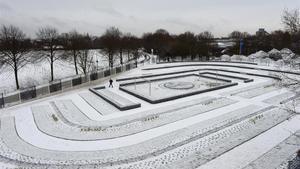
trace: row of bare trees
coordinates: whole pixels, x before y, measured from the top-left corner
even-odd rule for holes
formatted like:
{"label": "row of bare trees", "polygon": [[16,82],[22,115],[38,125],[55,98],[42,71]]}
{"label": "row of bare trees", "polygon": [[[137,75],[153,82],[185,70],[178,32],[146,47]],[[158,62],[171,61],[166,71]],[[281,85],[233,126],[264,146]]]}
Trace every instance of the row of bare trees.
{"label": "row of bare trees", "polygon": [[56,28],[50,27],[44,27],[39,29],[36,33],[36,39],[29,39],[26,35],[20,28],[12,25],[7,26],[3,25],[0,29],[0,58],[1,66],[4,64],[8,65],[13,69],[15,78],[16,88],[19,89],[20,87],[18,75],[20,70],[29,63],[34,63],[35,61],[39,61],[46,58],[49,62],[51,79],[48,80],[55,81],[54,72],[54,62],[60,59],[69,59],[74,65],[74,69],[76,74],[82,73],[87,74],[90,69],[93,65],[94,61],[90,54],[90,49],[102,49],[97,51],[107,58],[110,68],[112,68],[117,57],[119,57],[120,63],[122,66],[124,64],[123,53],[127,52],[127,61],[138,58],[138,50],[141,46],[140,39],[128,33],[124,34],[118,29],[114,27],[109,28],[101,37],[91,37],[87,34],[82,34],[74,30],[68,33],[64,33],[60,34]]}
{"label": "row of bare trees", "polygon": [[137,37],[129,33],[122,33],[119,29],[115,27],[110,27],[112,28],[107,29],[103,35],[95,40],[98,47],[99,45],[101,49],[101,51],[100,52],[108,59],[110,68],[114,67],[114,62],[115,64],[116,57],[118,57],[120,62],[119,64],[123,65],[124,63],[124,56],[128,55],[127,56],[127,61],[129,61],[133,58],[136,62],[137,60],[139,55],[138,50],[142,47],[141,40]]}

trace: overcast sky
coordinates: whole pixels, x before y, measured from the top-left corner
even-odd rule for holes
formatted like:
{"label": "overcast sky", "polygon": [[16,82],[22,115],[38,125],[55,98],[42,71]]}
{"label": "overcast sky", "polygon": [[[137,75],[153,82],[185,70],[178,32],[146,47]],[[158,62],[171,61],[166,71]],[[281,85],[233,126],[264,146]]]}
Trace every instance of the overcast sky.
{"label": "overcast sky", "polygon": [[197,33],[207,30],[211,31],[216,36],[226,36],[234,30],[246,31],[253,34],[260,27],[264,28],[268,31],[284,28],[281,22],[281,16],[283,9],[287,8],[291,9],[300,8],[300,0],[0,0],[0,24],[13,24],[22,28],[29,36],[34,36],[37,29],[42,26],[50,25],[56,27],[62,32],[67,32],[73,29],[83,32],[87,32],[94,35],[101,35],[105,29],[111,26],[115,26],[124,32],[130,32],[139,36],[144,32],[152,32],[159,28],[165,29],[172,33],[180,33],[186,31],[191,31]]}

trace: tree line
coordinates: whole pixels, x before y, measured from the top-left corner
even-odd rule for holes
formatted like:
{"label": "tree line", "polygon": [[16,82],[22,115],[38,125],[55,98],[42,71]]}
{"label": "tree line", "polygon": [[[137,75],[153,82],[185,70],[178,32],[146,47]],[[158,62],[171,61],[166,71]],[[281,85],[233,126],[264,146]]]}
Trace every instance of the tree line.
{"label": "tree line", "polygon": [[16,88],[20,89],[18,74],[20,69],[21,69],[29,63],[33,63],[38,60],[45,59],[49,60],[50,72],[51,77],[50,81],[54,81],[54,62],[60,59],[71,59],[74,65],[74,69],[77,75],[81,72],[87,74],[90,67],[93,63],[92,58],[88,56],[91,49],[102,49],[98,51],[105,57],[107,57],[109,63],[109,67],[113,68],[116,57],[119,57],[120,63],[122,66],[124,64],[123,57],[127,54],[128,61],[135,59],[137,60],[139,54],[138,51],[141,46],[140,39],[135,36],[128,33],[124,34],[117,28],[113,27],[109,28],[101,37],[92,37],[88,34],[82,34],[74,30],[67,33],[59,33],[57,29],[53,27],[41,27],[36,33],[36,39],[31,39],[18,27],[11,25],[3,25],[0,29],[0,62],[9,66],[14,72]]}
{"label": "tree line", "polygon": [[[51,78],[50,81],[54,81],[54,62],[60,59],[70,59],[74,65],[74,69],[77,75],[80,71],[87,74],[92,62],[89,53],[90,49],[100,49],[99,52],[107,58],[110,68],[114,67],[117,58],[122,66],[125,61],[133,61],[137,62],[141,50],[158,55],[163,59],[177,56],[194,58],[197,56],[202,58],[202,60],[209,60],[209,56],[217,56],[222,54],[216,42],[213,34],[209,31],[205,31],[198,34],[188,31],[180,34],[170,34],[166,29],[159,29],[154,32],[144,33],[140,38],[130,33],[124,33],[115,27],[110,27],[100,36],[92,36],[80,33],[75,30],[65,33],[60,33],[55,27],[43,27],[37,30],[35,39],[30,38],[18,27],[11,25],[3,25],[0,29],[0,62],[9,65],[14,72],[16,88],[20,88],[18,77],[18,73],[26,64],[41,59],[46,59],[49,61]],[[235,54],[239,53],[240,42],[243,38],[244,50],[242,54],[246,55],[261,50],[269,51],[273,48],[281,49],[282,48],[289,48],[300,54],[300,21],[299,10],[284,10],[282,17],[282,22],[285,26],[285,30],[278,30],[262,35],[252,35],[246,32],[234,31],[227,36],[236,42],[234,46],[228,49],[227,54]]]}
{"label": "tree line", "polygon": [[270,33],[252,35],[246,32],[234,31],[228,36],[236,41],[236,45],[227,52],[230,54],[239,53],[240,44],[240,40],[243,39],[244,47],[244,51],[240,54],[248,55],[257,51],[260,50],[268,51],[273,49],[273,48],[277,49],[288,48],[296,53],[300,54],[300,14],[299,9],[295,9],[289,10],[290,9],[285,9],[282,14],[282,18],[281,19],[285,29],[283,30],[276,30]]}

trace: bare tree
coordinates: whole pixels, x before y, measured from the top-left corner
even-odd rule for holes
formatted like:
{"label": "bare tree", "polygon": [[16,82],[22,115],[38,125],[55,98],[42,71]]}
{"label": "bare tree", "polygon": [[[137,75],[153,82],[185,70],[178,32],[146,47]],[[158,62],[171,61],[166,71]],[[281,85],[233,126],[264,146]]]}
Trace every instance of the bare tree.
{"label": "bare tree", "polygon": [[112,28],[108,28],[105,33],[101,36],[100,40],[101,44],[101,53],[108,58],[109,66],[111,68],[113,68],[114,65],[115,55],[118,52],[119,48],[119,43],[118,43],[120,39],[121,35],[121,33],[119,29],[115,27],[110,27]]}
{"label": "bare tree", "polygon": [[59,59],[59,56],[56,55],[56,53],[59,48],[59,44],[58,42],[59,38],[59,34],[57,29],[52,27],[42,27],[44,28],[40,28],[36,34],[41,44],[41,51],[43,51],[43,55],[42,56],[48,59],[50,63],[51,73],[51,81],[55,80],[54,79],[54,68],[53,66],[55,61]]}
{"label": "bare tree", "polygon": [[244,38],[246,38],[250,36],[250,34],[246,32],[234,31],[227,36],[234,39],[239,39],[237,40]]}
{"label": "bare tree", "polygon": [[141,47],[141,44],[140,39],[133,35],[129,33],[126,33],[122,38],[122,42],[124,50],[127,54],[127,61],[129,62],[131,60],[130,56],[136,56],[133,54],[137,52],[135,51]]}
{"label": "bare tree", "polygon": [[300,113],[296,108],[298,104],[299,106],[300,100],[300,80],[299,75],[290,74],[286,73],[277,73],[274,75],[282,80],[277,81],[277,86],[280,87],[285,88],[292,92],[294,95],[294,96],[282,102],[281,101],[282,107],[282,108],[292,113],[298,114]]}
{"label": "bare tree", "polygon": [[20,87],[18,77],[18,71],[28,63],[30,58],[29,58],[28,54],[30,51],[30,40],[26,39],[26,35],[17,27],[11,25],[9,26],[2,26],[1,30],[0,31],[0,52],[1,60],[6,64],[10,66],[14,71],[14,72],[16,87],[18,90]]}
{"label": "bare tree", "polygon": [[87,36],[82,36],[81,41],[80,50],[78,54],[78,64],[82,72],[86,75],[90,69],[93,64],[93,59],[89,54],[90,50],[89,49],[91,45],[91,43],[90,45],[91,40],[89,36],[90,35],[85,35]]}
{"label": "bare tree", "polygon": [[203,31],[205,32],[202,32],[196,36],[197,40],[197,45],[198,43],[197,49],[198,55],[201,56],[206,56],[205,60],[209,60],[210,50],[211,52],[211,46],[212,46],[211,44],[213,40],[214,36],[211,32],[207,31]]}
{"label": "bare tree", "polygon": [[285,9],[283,12],[282,18],[282,22],[284,25],[287,31],[288,31],[292,34],[295,34],[299,32],[300,30],[300,14],[299,9],[295,9],[291,10]]}
{"label": "bare tree", "polygon": [[64,46],[66,50],[65,53],[66,56],[72,55],[74,65],[76,74],[78,75],[78,64],[77,66],[78,55],[80,55],[81,45],[82,42],[80,41],[83,39],[83,35],[80,34],[75,30],[72,31],[63,35],[64,42]]}

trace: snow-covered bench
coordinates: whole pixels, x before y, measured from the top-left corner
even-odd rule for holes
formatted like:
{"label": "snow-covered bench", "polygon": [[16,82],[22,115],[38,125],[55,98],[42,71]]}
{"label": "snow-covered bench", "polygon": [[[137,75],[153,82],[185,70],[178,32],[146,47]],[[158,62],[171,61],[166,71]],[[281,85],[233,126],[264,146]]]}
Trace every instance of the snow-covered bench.
{"label": "snow-covered bench", "polygon": [[106,87],[101,87],[97,88],[90,88],[89,90],[95,94],[111,104],[117,108],[122,111],[137,108],[141,106],[141,104],[140,103],[136,103],[131,101],[130,100],[119,95],[118,94],[111,91],[107,89],[104,88]]}

